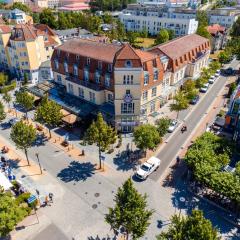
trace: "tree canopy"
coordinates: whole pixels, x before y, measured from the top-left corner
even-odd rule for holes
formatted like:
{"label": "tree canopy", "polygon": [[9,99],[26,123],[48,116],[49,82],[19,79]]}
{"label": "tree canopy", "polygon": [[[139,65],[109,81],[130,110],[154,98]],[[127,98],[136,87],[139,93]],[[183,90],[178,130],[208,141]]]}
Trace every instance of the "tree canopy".
{"label": "tree canopy", "polygon": [[153,44],[161,44],[167,42],[169,39],[169,33],[167,29],[161,29],[158,35],[157,36],[156,40],[155,38],[155,43]]}
{"label": "tree canopy", "polygon": [[27,116],[28,111],[32,109],[34,105],[34,96],[29,94],[29,93],[25,91],[21,91],[16,94],[16,103],[17,103],[23,107],[25,109],[26,113],[26,118]]}
{"label": "tree canopy", "polygon": [[137,127],[135,129],[133,134],[134,140],[135,143],[138,148],[145,151],[149,149],[154,150],[161,141],[161,138],[156,127],[150,124],[145,124]]}
{"label": "tree canopy", "polygon": [[18,205],[16,201],[11,195],[4,193],[0,193],[0,237],[6,237],[14,228],[17,224],[19,222],[25,217],[29,214],[28,213],[27,209],[19,206]]}
{"label": "tree canopy", "polygon": [[61,110],[61,106],[59,106],[56,102],[49,100],[47,96],[45,96],[42,100],[41,104],[40,104],[36,110],[35,115],[35,120],[39,122],[47,125],[49,129],[49,134],[51,138],[51,133],[50,128],[53,127],[58,127],[61,122],[63,115],[60,110]]}
{"label": "tree canopy", "polygon": [[179,91],[174,97],[173,99],[175,100],[170,106],[170,111],[176,111],[177,113],[177,119],[179,115],[179,112],[183,110],[188,108],[189,104],[189,100],[188,99],[183,91]]}
{"label": "tree canopy", "polygon": [[213,228],[212,223],[208,220],[204,218],[202,211],[198,210],[193,210],[190,216],[183,217],[180,215],[174,215],[172,216],[170,225],[167,231],[163,232],[159,235],[157,236],[157,240],[183,240],[187,239],[198,240],[220,240],[217,235],[217,232],[215,228]]}
{"label": "tree canopy", "polygon": [[160,136],[161,137],[162,137],[167,133],[171,120],[168,118],[161,118],[157,120],[156,124],[157,126],[157,130]]}
{"label": "tree canopy", "polygon": [[28,165],[30,165],[27,153],[27,149],[31,147],[33,143],[36,139],[36,129],[31,125],[27,124],[22,121],[19,121],[21,122],[17,122],[14,126],[13,124],[10,135],[11,138],[15,144],[17,148],[21,149],[25,151],[26,158],[28,162]]}
{"label": "tree canopy", "polygon": [[234,23],[231,30],[231,36],[234,37],[240,37],[240,18],[239,16],[236,22],[234,22]]}
{"label": "tree canopy", "polygon": [[147,195],[141,195],[134,187],[130,178],[123,184],[123,186],[119,188],[114,200],[115,204],[114,208],[109,208],[109,212],[105,217],[106,222],[110,225],[112,229],[116,231],[123,227],[127,235],[128,240],[130,236],[133,239],[137,239],[143,236],[147,229],[150,224],[150,219],[153,213],[153,210],[147,210]]}
{"label": "tree canopy", "polygon": [[185,161],[190,168],[193,172],[195,179],[216,192],[226,197],[227,197],[240,206],[240,178],[234,174],[222,170],[230,161],[231,156],[234,151],[232,144],[225,139],[208,132],[207,132],[197,139],[187,152],[185,157]]}
{"label": "tree canopy", "polygon": [[31,12],[31,9],[26,5],[20,2],[14,2],[10,7],[10,9],[18,9],[23,11],[28,14],[32,13]]}
{"label": "tree canopy", "polygon": [[0,100],[0,121],[2,121],[6,118],[6,114],[4,110],[4,106]]}
{"label": "tree canopy", "polygon": [[117,134],[115,130],[105,122],[103,118],[101,113],[100,112],[97,116],[97,120],[92,122],[92,123],[89,128],[88,128],[84,137],[85,142],[89,143],[90,144],[96,143],[99,149],[99,166],[101,169],[101,152],[103,152],[107,150],[111,144],[114,144],[117,138]]}

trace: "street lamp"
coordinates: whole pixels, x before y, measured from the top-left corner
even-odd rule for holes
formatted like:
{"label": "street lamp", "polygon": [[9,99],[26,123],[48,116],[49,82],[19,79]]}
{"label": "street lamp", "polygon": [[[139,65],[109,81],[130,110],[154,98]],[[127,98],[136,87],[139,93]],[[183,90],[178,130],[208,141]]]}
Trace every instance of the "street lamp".
{"label": "street lamp", "polygon": [[42,174],[42,169],[39,158],[39,154],[37,153],[35,154],[37,158],[40,171],[40,174]]}

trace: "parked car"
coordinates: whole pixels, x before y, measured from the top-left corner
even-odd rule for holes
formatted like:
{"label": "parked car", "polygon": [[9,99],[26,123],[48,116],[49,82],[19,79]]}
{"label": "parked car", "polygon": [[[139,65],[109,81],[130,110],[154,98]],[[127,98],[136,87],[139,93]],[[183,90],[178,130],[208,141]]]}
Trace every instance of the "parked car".
{"label": "parked car", "polygon": [[197,95],[190,101],[191,102],[189,103],[194,105],[199,101],[200,97],[201,96]]}
{"label": "parked car", "polygon": [[168,130],[169,133],[171,133],[176,129],[178,122],[177,120],[171,120]]}
{"label": "parked car", "polygon": [[155,157],[151,157],[151,158],[146,161],[146,162],[141,165],[135,174],[136,177],[142,180],[143,180],[147,179],[150,174],[155,171],[159,167],[161,162],[160,159],[159,159]]}
{"label": "parked car", "polygon": [[200,89],[200,92],[205,93],[206,93],[209,87],[209,83],[205,83]]}
{"label": "parked car", "polygon": [[17,118],[13,118],[8,121],[8,122],[10,126],[12,126],[16,124],[16,123],[20,121],[21,120]]}
{"label": "parked car", "polygon": [[209,80],[208,81],[209,84],[213,84],[215,80],[215,78],[216,74],[215,76],[211,76]]}

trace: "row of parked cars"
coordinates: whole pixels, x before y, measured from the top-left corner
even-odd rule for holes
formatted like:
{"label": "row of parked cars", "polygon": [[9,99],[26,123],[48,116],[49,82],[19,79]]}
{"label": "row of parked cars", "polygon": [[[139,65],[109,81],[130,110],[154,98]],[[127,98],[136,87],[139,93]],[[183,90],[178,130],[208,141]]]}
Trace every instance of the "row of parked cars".
{"label": "row of parked cars", "polygon": [[206,82],[200,89],[200,92],[205,93],[207,92],[210,85],[211,83],[212,85],[215,81],[220,75],[220,70],[217,70],[214,76],[213,74],[209,79],[207,84]]}

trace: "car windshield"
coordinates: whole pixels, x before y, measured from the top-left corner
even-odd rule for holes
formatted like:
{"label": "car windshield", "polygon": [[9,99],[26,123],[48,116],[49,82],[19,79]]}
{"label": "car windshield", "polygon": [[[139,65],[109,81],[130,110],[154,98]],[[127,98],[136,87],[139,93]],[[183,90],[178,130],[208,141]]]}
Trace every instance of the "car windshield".
{"label": "car windshield", "polygon": [[143,165],[142,164],[141,169],[145,171],[149,171],[150,167],[146,166],[147,165]]}

